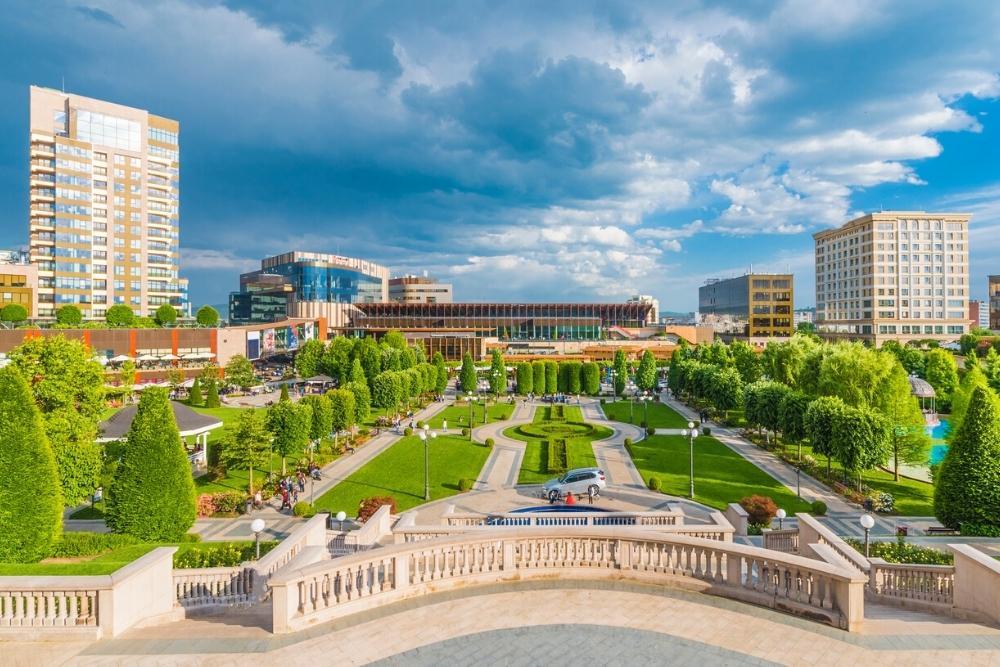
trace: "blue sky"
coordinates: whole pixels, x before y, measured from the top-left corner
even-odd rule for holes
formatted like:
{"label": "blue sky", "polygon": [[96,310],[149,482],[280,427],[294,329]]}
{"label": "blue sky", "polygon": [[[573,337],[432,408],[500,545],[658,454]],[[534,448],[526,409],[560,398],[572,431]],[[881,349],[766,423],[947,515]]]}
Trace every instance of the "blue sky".
{"label": "blue sky", "polygon": [[751,2],[384,2],[270,1],[72,2],[13,0],[0,18],[0,244],[24,245],[27,232],[27,94],[32,82],[99,97],[180,119],[182,153],[181,268],[192,281],[192,301],[218,303],[264,255],[296,249],[338,252],[381,261],[398,273],[424,271],[453,280],[458,300],[620,300],[635,292],[655,294],[665,310],[693,310],[699,283],[754,268],[795,271],[798,306],[814,303],[811,233],[872,209],[960,210],[972,212],[972,297],[985,297],[987,273],[1000,271],[1000,3],[855,1]]}

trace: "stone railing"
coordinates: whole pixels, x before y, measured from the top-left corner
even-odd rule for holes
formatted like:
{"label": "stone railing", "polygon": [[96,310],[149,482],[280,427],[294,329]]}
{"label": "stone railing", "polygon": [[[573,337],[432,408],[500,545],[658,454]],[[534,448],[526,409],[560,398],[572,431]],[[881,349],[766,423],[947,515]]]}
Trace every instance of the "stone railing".
{"label": "stone railing", "polygon": [[802,555],[810,556],[809,545],[818,544],[825,544],[859,571],[867,575],[869,571],[869,562],[865,557],[813,517],[806,513],[797,513],[800,551]]}
{"label": "stone railing", "polygon": [[764,548],[785,553],[799,553],[799,531],[795,528],[787,529],[764,529],[762,532]]}
{"label": "stone railing", "polygon": [[442,524],[450,526],[548,526],[555,527],[578,526],[582,527],[599,526],[635,526],[640,527],[683,525],[684,513],[675,511],[661,512],[555,512],[486,514],[478,513],[454,513],[454,505],[449,505],[441,519]]}
{"label": "stone railing", "polygon": [[253,602],[254,584],[254,572],[251,566],[245,566],[189,569],[175,569],[172,574],[177,603],[184,608],[194,608],[214,606],[227,606],[247,604]]}
{"label": "stone railing", "polygon": [[269,578],[277,571],[289,563],[301,553],[308,546],[327,546],[326,526],[329,515],[324,513],[316,515],[297,527],[277,546],[257,561],[243,564],[253,570],[253,578],[252,589],[257,599],[266,599],[269,591],[267,584]]}
{"label": "stone railing", "polygon": [[948,544],[955,557],[955,569],[953,615],[964,618],[1000,625],[1000,562],[967,544]]}
{"label": "stone railing", "polygon": [[273,594],[273,632],[294,632],[319,623],[400,600],[458,587],[530,579],[630,579],[662,584],[674,584],[780,610],[850,630],[856,628],[863,618],[863,590],[866,578],[847,567],[727,542],[629,529],[504,528],[416,543],[404,543],[278,573],[270,582]]}
{"label": "stone railing", "polygon": [[383,504],[358,530],[349,532],[345,536],[345,545],[351,547],[356,551],[364,550],[373,547],[381,540],[391,534],[392,522],[391,507]]}
{"label": "stone railing", "polygon": [[873,599],[901,604],[902,606],[933,611],[950,611],[954,601],[955,567],[950,565],[935,565],[890,563],[878,558],[870,558],[868,593]]}
{"label": "stone railing", "polygon": [[177,547],[160,547],[109,575],[83,576],[32,576],[0,577],[0,638],[16,635],[19,640],[95,639],[116,636],[138,624],[175,619],[174,591],[171,585],[172,558]]}

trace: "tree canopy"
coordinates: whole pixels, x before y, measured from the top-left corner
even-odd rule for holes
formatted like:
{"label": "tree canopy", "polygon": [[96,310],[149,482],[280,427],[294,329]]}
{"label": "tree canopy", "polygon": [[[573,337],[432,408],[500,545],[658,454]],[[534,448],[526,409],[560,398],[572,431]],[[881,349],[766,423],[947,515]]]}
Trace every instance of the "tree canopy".
{"label": "tree canopy", "polygon": [[256,376],[251,362],[244,355],[233,355],[225,365],[225,378],[228,383],[239,387],[245,391],[256,384]]}
{"label": "tree canopy", "polygon": [[213,307],[209,305],[203,305],[197,310],[195,319],[198,325],[204,327],[215,327],[218,325],[220,318],[218,311]]}
{"label": "tree canopy", "polygon": [[135,323],[135,315],[132,309],[128,305],[122,304],[117,304],[110,307],[106,312],[105,316],[107,324],[112,327],[132,327]]}
{"label": "tree canopy", "polygon": [[178,315],[177,311],[171,304],[164,304],[159,306],[155,312],[154,319],[161,326],[166,326],[172,324],[177,321]]}
{"label": "tree canopy", "polygon": [[56,322],[61,325],[68,326],[76,326],[82,323],[83,319],[83,314],[79,307],[73,304],[67,304],[56,310]]}
{"label": "tree canopy", "polygon": [[463,356],[459,378],[461,386],[461,391],[467,393],[471,392],[475,393],[478,389],[476,372],[474,362],[471,353],[466,352]]}
{"label": "tree canopy", "polygon": [[248,409],[240,412],[234,428],[226,430],[219,459],[229,468],[249,470],[249,493],[254,494],[254,469],[259,469],[268,464],[270,457],[271,434],[267,428],[262,410]]}
{"label": "tree canopy", "polygon": [[272,444],[274,452],[280,456],[282,461],[282,475],[286,473],[286,459],[290,456],[297,456],[303,453],[310,439],[311,423],[312,415],[308,405],[295,403],[291,401],[278,401],[267,409],[267,427],[273,436]]}

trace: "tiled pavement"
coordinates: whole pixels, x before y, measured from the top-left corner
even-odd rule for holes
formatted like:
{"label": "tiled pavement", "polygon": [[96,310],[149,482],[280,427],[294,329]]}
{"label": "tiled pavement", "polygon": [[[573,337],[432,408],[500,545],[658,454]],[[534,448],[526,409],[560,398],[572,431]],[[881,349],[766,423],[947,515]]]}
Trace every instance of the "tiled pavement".
{"label": "tiled pavement", "polygon": [[635,442],[644,438],[644,430],[634,425],[608,420],[596,399],[585,399],[580,406],[585,420],[611,429],[613,433],[609,438],[592,442],[598,465],[605,471],[609,485],[621,487],[646,488],[642,477],[624,446],[625,437]]}
{"label": "tiled pavement", "polygon": [[173,664],[237,665],[275,664],[358,665],[386,659],[388,664],[504,664],[508,665],[561,664],[666,664],[901,665],[1000,665],[1000,629],[872,605],[861,632],[850,633],[766,609],[679,589],[617,581],[580,582],[551,580],[468,588],[430,595],[358,614],[289,635],[271,636],[258,626],[260,619],[201,619],[130,631],[120,638],[72,648],[75,657],[67,659],[68,647],[42,644],[16,646],[15,652],[0,644],[0,653],[13,659],[8,664],[40,665]]}

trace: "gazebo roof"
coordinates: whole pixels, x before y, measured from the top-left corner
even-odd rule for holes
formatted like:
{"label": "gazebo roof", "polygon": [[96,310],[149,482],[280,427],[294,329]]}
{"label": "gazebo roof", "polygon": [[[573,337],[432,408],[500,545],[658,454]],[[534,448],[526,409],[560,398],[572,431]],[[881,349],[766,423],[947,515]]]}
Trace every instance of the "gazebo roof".
{"label": "gazebo roof", "polygon": [[[223,422],[213,417],[196,412],[187,406],[171,400],[171,405],[177,426],[181,436],[198,435],[223,426]],[[123,408],[106,420],[99,424],[100,436],[98,442],[106,442],[124,439],[127,435],[137,411],[137,405],[132,404]]]}
{"label": "gazebo roof", "polygon": [[304,382],[308,384],[324,384],[333,383],[334,379],[327,375],[320,374],[306,379]]}
{"label": "gazebo roof", "polygon": [[912,395],[913,395],[919,398],[934,398],[936,395],[934,388],[925,380],[914,375],[910,375],[909,380]]}

